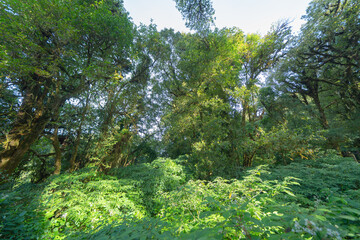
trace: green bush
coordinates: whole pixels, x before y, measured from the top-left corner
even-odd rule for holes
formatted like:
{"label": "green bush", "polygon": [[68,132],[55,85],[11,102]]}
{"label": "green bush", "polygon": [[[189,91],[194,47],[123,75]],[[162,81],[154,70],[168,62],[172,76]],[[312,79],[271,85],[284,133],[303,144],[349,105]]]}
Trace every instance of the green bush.
{"label": "green bush", "polygon": [[[344,237],[355,236],[356,225],[352,225],[352,232],[347,231],[345,226],[336,227],[338,221],[324,216],[323,212],[317,212],[324,208],[316,210],[303,208],[293,201],[297,198],[289,189],[289,185],[297,185],[296,179],[288,177],[282,181],[272,180],[262,180],[262,176],[269,174],[262,166],[255,169],[248,171],[246,176],[241,180],[226,180],[219,177],[213,181],[191,180],[179,188],[162,194],[156,197],[163,204],[157,216],[107,225],[90,233],[77,236],[81,239],[295,239],[340,239]],[[345,207],[341,202],[339,206]],[[328,205],[323,209],[329,209]],[[351,207],[350,210],[357,212]]]}
{"label": "green bush", "polygon": [[342,194],[349,190],[355,190],[360,188],[360,168],[358,163],[351,158],[345,158],[335,155],[331,155],[311,160],[306,160],[296,161],[286,166],[275,166],[270,169],[271,174],[264,175],[265,179],[274,180],[281,180],[287,176],[292,176],[301,179],[301,184],[292,188],[295,193],[313,202],[317,200],[325,200],[335,194]]}
{"label": "green bush", "polygon": [[134,221],[141,219],[153,213],[159,203],[155,201],[155,196],[163,194],[163,192],[172,190],[184,183],[186,177],[182,166],[169,159],[157,159],[150,164],[146,163],[118,169],[113,171],[113,175],[106,175],[98,172],[92,168],[86,168],[73,173],[67,173],[50,177],[46,182],[39,184],[23,184],[1,191],[0,200],[1,212],[0,236],[6,239],[35,239],[42,236],[48,239],[63,238],[70,234],[74,234],[79,231],[86,232],[116,221],[120,222],[130,219]]}
{"label": "green bush", "polygon": [[[268,174],[263,175],[263,179],[272,180],[281,180],[288,176],[292,176],[298,178],[300,184],[292,187],[292,190],[296,196],[295,200],[296,204],[294,209],[289,208],[283,210],[297,215],[298,233],[302,229],[299,224],[312,226],[321,229],[317,234],[322,237],[327,235],[327,232],[336,234],[337,231],[342,237],[353,238],[360,238],[360,226],[360,169],[359,164],[351,158],[345,158],[335,155],[328,155],[312,160],[308,160],[296,161],[286,166],[278,166],[271,168]],[[276,199],[283,201],[289,201],[281,196]],[[320,237],[316,239],[324,239]]]}
{"label": "green bush", "polygon": [[155,215],[159,208],[161,203],[155,199],[156,196],[160,196],[167,192],[177,188],[183,184],[189,176],[185,175],[184,166],[183,166],[170,159],[163,158],[159,158],[150,163],[146,163],[137,165],[133,165],[125,168],[114,169],[111,174],[119,179],[134,181],[135,187],[139,190],[142,203],[151,215]]}
{"label": "green bush", "polygon": [[43,186],[30,183],[24,183],[19,186],[7,185],[2,185],[0,192],[0,239],[18,240],[19,239],[34,239],[38,236],[41,236],[46,228],[49,224],[44,217],[44,213],[39,208],[39,199]]}
{"label": "green bush", "polygon": [[[39,184],[21,182],[0,186],[0,239],[7,239],[230,239],[355,239],[360,238],[360,192],[358,183],[360,175],[355,175],[359,170],[357,163],[337,156],[329,156],[320,159],[295,162],[287,166],[278,166],[274,168],[259,166],[244,173],[241,178],[229,180],[218,177],[211,181],[207,181],[192,179],[184,159],[175,160],[159,158],[152,162],[114,169],[109,176],[87,167],[79,171],[50,177],[46,182]],[[342,179],[335,174],[341,170]],[[321,192],[320,187],[328,189]]]}
{"label": "green bush", "polygon": [[232,239],[244,238],[248,236],[257,237],[263,237],[270,236],[272,232],[276,231],[282,228],[280,223],[277,225],[270,224],[272,218],[278,214],[274,211],[268,211],[268,206],[272,204],[271,198],[278,194],[285,193],[292,195],[287,185],[296,184],[293,178],[286,178],[283,182],[271,181],[262,181],[260,176],[266,172],[263,165],[253,170],[249,171],[247,176],[242,181],[236,180],[227,180],[219,178],[209,182],[199,180],[187,182],[181,189],[166,194],[163,198],[164,206],[161,211],[159,217],[164,220],[172,224],[172,232],[175,232],[180,238],[189,239],[197,239],[201,236],[205,239],[218,238],[220,237]]}

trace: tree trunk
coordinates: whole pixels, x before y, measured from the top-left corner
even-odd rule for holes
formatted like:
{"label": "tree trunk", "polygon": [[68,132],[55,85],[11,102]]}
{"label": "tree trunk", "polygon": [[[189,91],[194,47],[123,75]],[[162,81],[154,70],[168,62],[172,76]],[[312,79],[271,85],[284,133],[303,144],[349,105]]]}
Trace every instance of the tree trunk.
{"label": "tree trunk", "polygon": [[82,132],[82,126],[87,112],[90,100],[90,93],[87,97],[85,106],[81,116],[81,119],[79,127],[77,131],[77,134],[75,142],[74,150],[70,160],[70,172],[72,172],[76,170],[77,166],[76,162],[76,158],[78,153],[78,149],[80,144],[80,140]]}
{"label": "tree trunk", "polygon": [[102,140],[106,139],[106,138],[108,134],[109,128],[111,129],[114,119],[114,115],[116,108],[116,96],[114,92],[115,91],[110,90],[108,93],[108,99],[105,108],[104,116],[103,119],[104,119],[102,123],[100,128],[100,132],[101,138],[99,142],[102,142]]}
{"label": "tree trunk", "polygon": [[252,162],[255,155],[255,152],[251,153],[244,153],[243,156],[243,167],[250,167],[252,166]]}
{"label": "tree trunk", "polygon": [[[326,130],[330,129],[330,128],[325,112],[324,108],[321,105],[319,97],[317,92],[311,95],[314,101],[316,107],[319,113],[319,117],[318,118],[320,123],[324,130]],[[336,150],[340,152],[340,148],[339,144],[334,137],[332,137],[330,136],[327,140],[327,145],[331,148]]]}
{"label": "tree trunk", "polygon": [[80,128],[77,132],[77,136],[75,141],[75,145],[74,148],[73,153],[70,160],[70,172],[71,172],[75,171],[77,167],[76,160],[77,155],[80,142],[81,130]]}
{"label": "tree trunk", "polygon": [[[6,177],[12,174],[17,167],[20,163],[23,157],[30,147],[38,138],[44,129],[46,124],[50,121],[50,116],[44,115],[39,115],[32,121],[30,126],[26,125],[19,125],[15,126],[12,130],[7,136],[7,145],[4,150],[0,154],[0,158],[1,160],[0,165],[0,169],[5,176]],[[24,129],[28,130],[24,133],[23,131]]]}
{"label": "tree trunk", "polygon": [[245,101],[242,101],[242,105],[241,120],[241,126],[244,127],[245,127],[246,123],[246,114],[247,106]]}
{"label": "tree trunk", "polygon": [[41,92],[36,86],[32,89],[28,90],[24,97],[22,105],[17,115],[17,118],[12,129],[6,137],[6,140],[2,142],[4,149],[0,154],[0,171],[4,174],[5,178],[9,177],[19,165],[23,157],[30,148],[30,147],[39,137],[43,131],[47,123],[50,121],[52,113],[57,111],[65,99],[58,96],[53,97],[47,101],[48,106],[45,108],[44,100],[48,92],[46,91]]}
{"label": "tree trunk", "polygon": [[54,132],[53,136],[51,138],[52,142],[55,152],[55,169],[53,173],[55,175],[59,175],[61,171],[61,152],[60,143],[58,137],[58,126],[56,126]]}
{"label": "tree trunk", "polygon": [[324,129],[329,129],[329,125],[326,117],[324,109],[321,105],[320,100],[318,94],[313,94],[312,98],[314,99],[314,102],[319,113],[319,121],[321,125]]}

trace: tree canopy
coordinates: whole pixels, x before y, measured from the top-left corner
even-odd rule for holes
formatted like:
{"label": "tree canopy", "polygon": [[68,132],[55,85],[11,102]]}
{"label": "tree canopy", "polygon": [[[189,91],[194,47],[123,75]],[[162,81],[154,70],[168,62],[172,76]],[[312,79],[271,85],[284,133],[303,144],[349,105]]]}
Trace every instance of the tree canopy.
{"label": "tree canopy", "polygon": [[359,174],[360,150],[360,20],[360,6],[356,0],[312,0],[304,17],[305,23],[298,34],[293,34],[289,21],[279,21],[264,35],[252,33],[246,34],[238,27],[218,29],[214,23],[215,10],[210,0],[175,0],[176,6],[191,31],[183,34],[170,29],[158,30],[155,24],[135,26],[121,0],[0,0],[0,238],[17,239],[96,239],[112,237],[116,239],[200,239],[281,239],[355,239],[360,237]]}

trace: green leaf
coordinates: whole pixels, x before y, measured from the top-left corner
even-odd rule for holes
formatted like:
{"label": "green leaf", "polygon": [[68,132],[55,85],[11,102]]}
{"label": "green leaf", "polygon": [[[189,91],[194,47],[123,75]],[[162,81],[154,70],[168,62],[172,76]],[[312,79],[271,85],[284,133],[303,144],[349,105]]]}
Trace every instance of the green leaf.
{"label": "green leaf", "polygon": [[284,192],[291,196],[296,197],[292,192],[287,190],[283,190],[283,192]]}
{"label": "green leaf", "polygon": [[350,208],[347,207],[343,208],[342,209],[348,212],[354,213],[359,216],[360,216],[360,210],[354,208]]}
{"label": "green leaf", "polygon": [[352,221],[355,221],[360,220],[360,218],[357,218],[353,216],[347,215],[340,215],[337,217],[344,219]]}
{"label": "green leaf", "polygon": [[24,211],[19,214],[20,217],[24,216],[27,212],[28,211]]}
{"label": "green leaf", "polygon": [[327,218],[323,216],[319,215],[314,215],[315,218],[321,221],[327,221]]}
{"label": "green leaf", "polygon": [[317,209],[317,211],[331,213],[329,212],[333,212],[331,210],[324,208],[321,208]]}

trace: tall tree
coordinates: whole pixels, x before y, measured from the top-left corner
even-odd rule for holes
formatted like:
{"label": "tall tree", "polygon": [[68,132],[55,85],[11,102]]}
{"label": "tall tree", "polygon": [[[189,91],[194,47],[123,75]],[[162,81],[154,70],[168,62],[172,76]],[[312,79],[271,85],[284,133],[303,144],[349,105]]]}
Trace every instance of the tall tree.
{"label": "tall tree", "polygon": [[[221,171],[231,166],[238,166],[243,162],[245,166],[250,166],[255,152],[240,151],[246,140],[250,143],[256,141],[255,137],[251,139],[254,134],[249,132],[248,123],[252,124],[259,120],[259,108],[257,98],[259,77],[273,66],[279,59],[285,46],[289,32],[288,26],[284,23],[263,38],[257,35],[251,35],[245,36],[239,29],[225,29],[212,31],[206,35],[198,34],[177,35],[163,32],[164,41],[168,46],[168,54],[159,67],[162,90],[167,96],[166,100],[169,104],[165,112],[163,119],[166,131],[164,138],[167,143],[167,153],[173,157],[183,154],[189,154],[201,177],[208,178],[216,171]],[[244,117],[239,120],[239,114]]]}
{"label": "tall tree", "polygon": [[186,26],[191,29],[200,32],[208,31],[214,23],[213,15],[216,13],[212,5],[212,0],[175,0],[177,9],[179,10],[183,17],[186,21]]}
{"label": "tall tree", "polygon": [[17,110],[16,118],[10,123],[10,131],[3,135],[1,140],[2,146],[0,168],[5,174],[11,174],[18,165],[24,155],[39,136],[53,115],[57,115],[66,100],[76,96],[89,86],[94,81],[106,81],[116,70],[120,71],[128,55],[128,50],[132,43],[133,28],[123,7],[121,1],[114,0],[108,1],[67,1],[27,0],[23,1],[11,0],[5,0],[0,2],[0,29],[1,35],[0,39],[1,73],[1,80],[19,96],[18,101],[22,103]]}
{"label": "tall tree", "polygon": [[300,35],[296,38],[287,58],[275,73],[274,77],[278,82],[283,90],[297,98],[304,104],[308,106],[309,113],[317,119],[321,128],[327,131],[327,147],[339,150],[341,146],[346,147],[348,140],[358,138],[358,128],[354,127],[349,128],[343,126],[355,126],[359,124],[358,120],[360,101],[359,73],[360,65],[359,59],[360,53],[359,43],[360,33],[358,22],[360,11],[357,1],[347,1],[322,0],[311,2],[305,17],[307,23],[302,27]]}
{"label": "tall tree", "polygon": [[281,22],[273,26],[269,33],[263,37],[256,34],[250,34],[245,37],[241,52],[239,54],[241,60],[242,66],[239,72],[238,80],[235,83],[235,88],[230,92],[235,104],[236,114],[240,114],[241,119],[234,122],[232,133],[233,137],[232,143],[235,154],[232,156],[236,159],[242,159],[242,164],[245,168],[251,166],[256,153],[260,145],[258,128],[259,122],[264,115],[265,109],[260,106],[258,97],[261,84],[260,80],[272,69],[285,54],[285,47],[287,47],[290,37],[291,30],[287,22]]}

